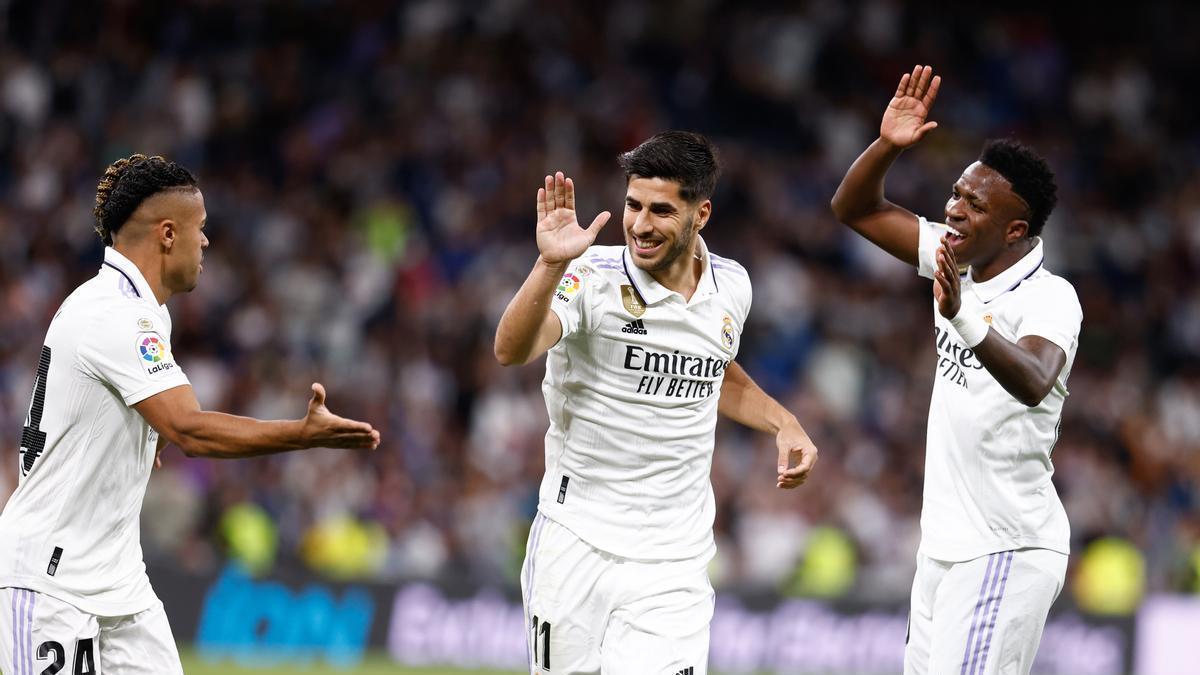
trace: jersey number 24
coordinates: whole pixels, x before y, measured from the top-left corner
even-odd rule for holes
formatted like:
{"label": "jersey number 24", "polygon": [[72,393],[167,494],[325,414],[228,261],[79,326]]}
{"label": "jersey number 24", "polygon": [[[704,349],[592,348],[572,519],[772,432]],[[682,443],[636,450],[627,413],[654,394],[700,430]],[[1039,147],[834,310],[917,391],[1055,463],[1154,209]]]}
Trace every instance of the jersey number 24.
{"label": "jersey number 24", "polygon": [[45,449],[47,434],[40,429],[44,406],[48,374],[51,358],[51,349],[47,346],[42,346],[32,398],[26,424],[22,431],[20,446],[20,455],[21,476],[28,475],[36,460]]}

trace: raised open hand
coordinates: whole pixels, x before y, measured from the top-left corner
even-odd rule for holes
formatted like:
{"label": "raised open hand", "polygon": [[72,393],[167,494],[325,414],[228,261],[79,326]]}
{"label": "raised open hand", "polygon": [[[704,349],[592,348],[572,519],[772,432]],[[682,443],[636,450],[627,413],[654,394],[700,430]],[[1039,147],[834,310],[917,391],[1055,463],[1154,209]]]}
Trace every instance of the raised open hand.
{"label": "raised open hand", "polygon": [[612,215],[608,211],[600,212],[587,229],[580,227],[575,213],[575,198],[573,181],[560,171],[553,176],[545,176],[545,188],[539,188],[537,198],[537,216],[536,238],[540,255],[548,264],[568,262],[581,255],[595,240],[599,232]]}
{"label": "raised open hand", "polygon": [[962,305],[960,274],[955,254],[946,237],[942,236],[940,245],[935,254],[937,266],[934,273],[934,280],[933,289],[939,313],[947,319],[953,319],[958,313]]}
{"label": "raised open hand", "polygon": [[881,123],[880,136],[898,147],[906,148],[920,141],[927,132],[937,127],[937,123],[926,121],[939,90],[941,78],[933,75],[933,69],[929,66],[917,65],[911,74],[907,73],[903,75],[893,98],[886,109]]}

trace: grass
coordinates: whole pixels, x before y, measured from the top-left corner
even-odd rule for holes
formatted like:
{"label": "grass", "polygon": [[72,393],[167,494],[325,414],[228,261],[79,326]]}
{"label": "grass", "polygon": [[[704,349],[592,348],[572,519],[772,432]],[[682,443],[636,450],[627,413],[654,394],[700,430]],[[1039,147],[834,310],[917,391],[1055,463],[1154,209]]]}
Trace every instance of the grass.
{"label": "grass", "polygon": [[315,663],[310,666],[303,666],[289,663],[260,667],[244,667],[228,661],[207,661],[200,658],[194,651],[182,651],[181,655],[186,675],[298,675],[460,675],[464,673],[487,673],[495,675],[510,675],[510,671],[496,671],[464,670],[433,667],[408,667],[397,665],[380,652],[371,654],[360,664],[351,668],[339,668],[322,663]]}

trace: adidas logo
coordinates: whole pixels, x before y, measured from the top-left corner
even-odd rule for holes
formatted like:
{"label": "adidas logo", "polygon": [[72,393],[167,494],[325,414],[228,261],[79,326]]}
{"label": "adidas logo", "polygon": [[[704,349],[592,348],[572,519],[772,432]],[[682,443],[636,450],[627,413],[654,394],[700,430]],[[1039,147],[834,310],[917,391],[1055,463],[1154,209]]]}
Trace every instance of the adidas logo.
{"label": "adidas logo", "polygon": [[694,667],[687,667],[680,670],[674,675],[694,675]]}
{"label": "adidas logo", "polygon": [[642,319],[637,319],[626,324],[621,328],[621,332],[626,333],[644,335],[649,334]]}

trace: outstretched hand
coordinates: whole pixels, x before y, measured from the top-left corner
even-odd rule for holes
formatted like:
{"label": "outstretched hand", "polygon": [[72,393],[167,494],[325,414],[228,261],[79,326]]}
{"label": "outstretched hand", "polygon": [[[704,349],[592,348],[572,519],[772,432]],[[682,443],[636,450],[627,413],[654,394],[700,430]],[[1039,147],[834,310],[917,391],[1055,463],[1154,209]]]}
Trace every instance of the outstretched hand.
{"label": "outstretched hand", "polygon": [[539,188],[537,198],[537,222],[536,235],[539,252],[544,261],[551,264],[568,262],[582,255],[595,240],[599,232],[612,215],[609,211],[599,213],[586,230],[580,226],[576,216],[574,187],[572,179],[564,177],[563,172],[558,172],[553,176],[545,176],[545,187]]}
{"label": "outstretched hand", "polygon": [[313,396],[308,405],[308,411],[303,421],[304,427],[304,436],[310,447],[346,448],[355,449],[375,449],[380,441],[380,435],[370,424],[340,417],[331,413],[325,404],[326,394],[324,387],[319,383],[312,383]]}
{"label": "outstretched hand", "polygon": [[940,87],[941,77],[933,75],[932,67],[917,65],[911,74],[907,73],[902,76],[895,94],[884,113],[880,129],[880,137],[901,148],[907,148],[918,142],[931,130],[938,126],[936,122],[926,121]]}

